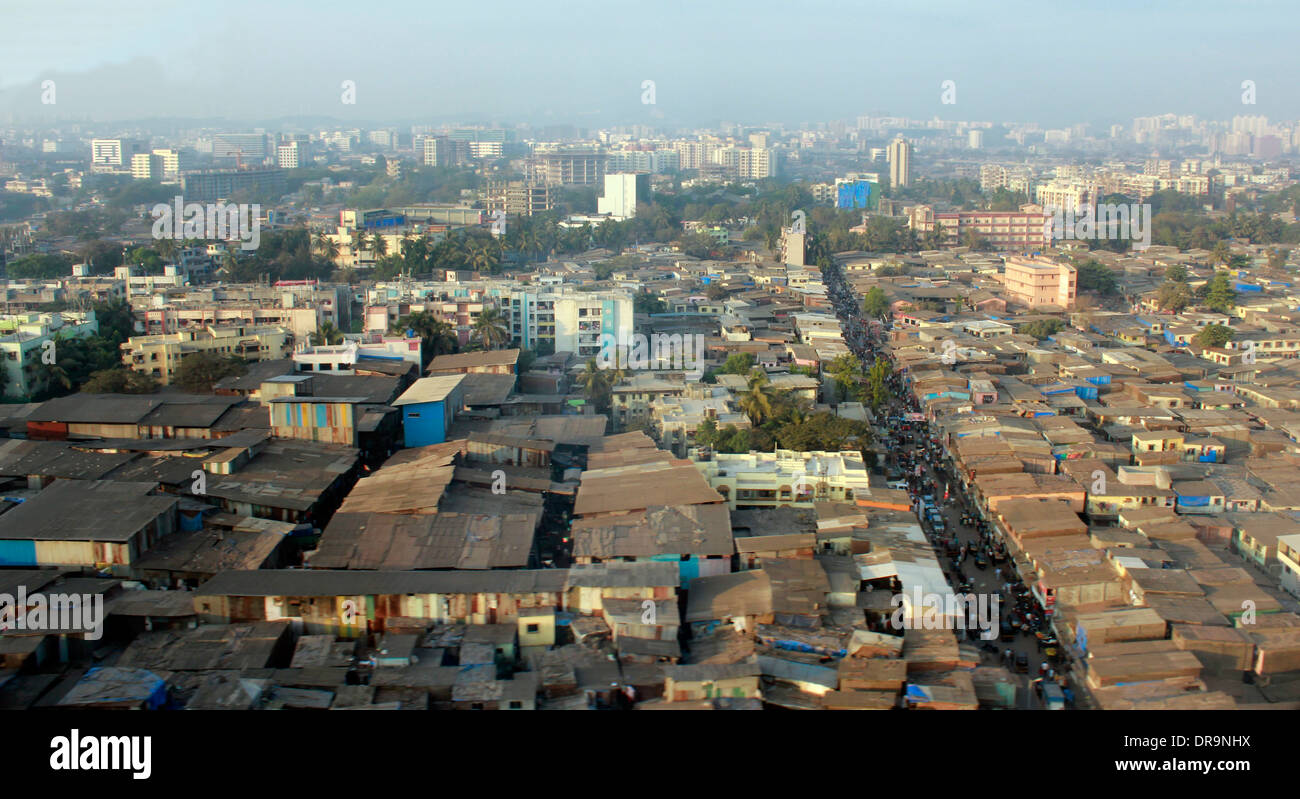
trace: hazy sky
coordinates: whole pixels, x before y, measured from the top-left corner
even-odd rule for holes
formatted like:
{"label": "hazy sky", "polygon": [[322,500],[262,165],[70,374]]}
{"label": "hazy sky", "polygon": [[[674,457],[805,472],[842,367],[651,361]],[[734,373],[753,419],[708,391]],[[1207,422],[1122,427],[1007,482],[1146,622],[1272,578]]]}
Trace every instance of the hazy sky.
{"label": "hazy sky", "polygon": [[[223,116],[249,120],[324,114],[345,121],[438,121],[457,118],[510,122],[634,123],[797,122],[848,119],[873,111],[913,117],[1005,121],[1128,123],[1134,116],[1173,112],[1220,118],[1253,113],[1286,120],[1300,117],[1300,88],[1295,80],[1300,4],[1285,1],[1233,2],[1094,2],[1063,8],[1050,2],[869,2],[806,0],[607,2],[370,2],[225,0],[216,3],[66,0],[5,0],[0,6],[0,113],[22,119]],[[41,80],[55,80],[56,104],[41,105]],[[1256,81],[1257,105],[1242,105],[1242,80]],[[356,81],[356,105],[341,103],[343,80]],[[941,83],[956,83],[956,105],[941,104]],[[655,80],[655,105],[642,104],[642,81]]]}

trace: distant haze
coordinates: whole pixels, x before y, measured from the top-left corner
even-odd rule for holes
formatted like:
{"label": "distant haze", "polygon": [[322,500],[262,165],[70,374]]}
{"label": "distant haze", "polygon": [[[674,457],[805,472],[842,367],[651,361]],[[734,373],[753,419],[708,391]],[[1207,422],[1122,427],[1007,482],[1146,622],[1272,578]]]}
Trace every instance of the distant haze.
{"label": "distant haze", "polygon": [[[503,2],[269,3],[235,0],[207,4],[7,0],[0,8],[0,120],[135,119],[154,117],[224,117],[247,120],[310,116],[357,122],[431,122],[469,120],[515,123],[702,125],[724,120],[750,124],[845,120],[873,112],[919,118],[1107,124],[1168,112],[1214,118],[1262,114],[1279,120],[1300,117],[1300,88],[1294,79],[1300,6],[1286,2],[1094,2],[1065,8],[1042,2],[772,2]],[[1243,105],[1241,83],[1249,78],[1257,84],[1257,105]],[[41,81],[55,80],[57,104],[41,105]],[[356,105],[340,102],[343,80],[356,81]],[[956,82],[956,105],[941,104],[941,83]],[[641,103],[643,80],[655,80],[655,105]]]}

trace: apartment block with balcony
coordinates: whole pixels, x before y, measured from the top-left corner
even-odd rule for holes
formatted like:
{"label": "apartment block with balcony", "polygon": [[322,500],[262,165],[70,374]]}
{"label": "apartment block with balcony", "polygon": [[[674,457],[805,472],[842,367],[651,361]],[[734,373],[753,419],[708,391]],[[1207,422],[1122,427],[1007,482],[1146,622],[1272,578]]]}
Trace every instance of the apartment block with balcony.
{"label": "apartment block with balcony", "polygon": [[258,326],[234,325],[210,325],[169,334],[134,336],[121,345],[124,365],[128,368],[151,375],[163,385],[169,385],[184,356],[201,352],[237,356],[249,361],[271,360],[287,357],[292,348],[293,336],[287,329],[278,325]]}
{"label": "apartment block with balcony", "polygon": [[[611,336],[613,341],[630,345],[634,329],[633,297],[628,292],[568,292],[560,294],[543,294],[539,296],[539,304],[552,303],[551,324],[557,352],[572,352],[583,358],[596,356],[600,351],[603,335]],[[544,309],[539,306],[537,324],[540,331],[543,326]]]}
{"label": "apartment block with balcony", "polygon": [[919,205],[908,209],[908,226],[919,234],[931,233],[937,224],[943,232],[945,245],[954,246],[964,244],[970,234],[984,239],[996,249],[1017,251],[1036,250],[1051,245],[1046,223],[1050,220],[1040,206],[1029,204],[1021,207],[1021,211],[1005,212],[980,211],[937,212],[929,205]]}
{"label": "apartment block with balcony", "polygon": [[49,378],[43,372],[42,365],[57,365],[58,355],[56,337],[64,339],[89,337],[98,334],[98,324],[94,310],[80,313],[66,312],[13,314],[0,317],[0,367],[5,370],[4,397],[27,398],[47,387]]}

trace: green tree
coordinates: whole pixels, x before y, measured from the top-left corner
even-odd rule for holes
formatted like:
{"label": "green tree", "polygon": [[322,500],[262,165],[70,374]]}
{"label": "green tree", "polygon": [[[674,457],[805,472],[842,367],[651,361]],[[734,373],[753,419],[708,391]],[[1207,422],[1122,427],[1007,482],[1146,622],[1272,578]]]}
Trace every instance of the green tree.
{"label": "green tree", "polygon": [[888,379],[891,373],[889,362],[883,359],[876,359],[868,373],[868,382],[867,397],[873,412],[876,413],[890,401],[890,393],[888,385]]}
{"label": "green tree", "polygon": [[511,335],[504,317],[499,309],[490,307],[482,310],[473,326],[474,334],[479,340],[484,349],[490,350],[495,349],[511,340]]}
{"label": "green tree", "polygon": [[1180,312],[1190,304],[1192,299],[1192,294],[1186,283],[1178,281],[1166,281],[1158,290],[1156,299],[1158,307],[1163,310]]}
{"label": "green tree", "polygon": [[750,374],[748,381],[748,390],[739,396],[739,405],[741,409],[750,419],[752,424],[757,426],[773,415],[774,393],[766,372],[759,368],[754,368]]}
{"label": "green tree", "polygon": [[1093,291],[1103,295],[1113,295],[1118,293],[1118,282],[1114,272],[1103,264],[1092,258],[1077,267],[1077,281],[1078,289],[1082,291]]}
{"label": "green tree", "polygon": [[1062,321],[1057,319],[1041,319],[1028,322],[1020,328],[1019,332],[1031,336],[1040,341],[1044,340],[1065,328]]}
{"label": "green tree", "polygon": [[667,312],[667,305],[664,300],[652,294],[641,292],[634,295],[634,312],[646,314],[659,314]]}
{"label": "green tree", "polygon": [[146,394],[157,392],[158,382],[149,374],[120,367],[95,371],[81,387],[81,391],[88,393]]}
{"label": "green tree", "polygon": [[325,233],[319,233],[315,238],[315,248],[322,258],[333,262],[339,255],[339,247],[336,241],[332,237]]}
{"label": "green tree", "polygon": [[734,353],[726,359],[719,371],[725,374],[748,375],[753,370],[755,362],[755,356],[751,353]]}
{"label": "green tree", "polygon": [[598,413],[609,413],[612,406],[612,399],[614,387],[623,380],[624,374],[621,369],[601,369],[596,358],[590,358],[587,362],[585,370],[576,377],[575,383],[581,390],[585,398],[594,405]]}
{"label": "green tree", "polygon": [[1218,324],[1213,324],[1203,327],[1194,338],[1195,343],[1203,347],[1212,348],[1222,348],[1224,344],[1233,338],[1236,332],[1227,326]]}
{"label": "green tree", "polygon": [[1224,271],[1218,271],[1206,286],[1205,295],[1205,305],[1210,309],[1223,313],[1229,313],[1235,307],[1237,294],[1233,287],[1228,273]]}
{"label": "green tree", "polygon": [[1219,240],[1213,247],[1210,254],[1209,261],[1212,266],[1217,265],[1226,264],[1230,256],[1230,248],[1226,241]]}
{"label": "green tree", "polygon": [[326,321],[321,324],[316,332],[311,334],[309,338],[311,343],[316,346],[331,345],[335,345],[343,343],[344,339],[344,334],[332,322]]}
{"label": "green tree", "polygon": [[829,364],[826,370],[840,390],[840,394],[843,399],[847,399],[858,387],[864,378],[862,366],[857,357],[849,352],[839,356]]}
{"label": "green tree", "polygon": [[887,296],[881,287],[874,286],[865,293],[863,303],[864,311],[868,316],[875,317],[883,317],[889,310],[890,304]]}
{"label": "green tree", "polygon": [[211,393],[215,383],[226,377],[241,375],[247,371],[247,362],[237,356],[220,354],[212,352],[200,352],[187,355],[182,359],[171,382],[189,393]]}

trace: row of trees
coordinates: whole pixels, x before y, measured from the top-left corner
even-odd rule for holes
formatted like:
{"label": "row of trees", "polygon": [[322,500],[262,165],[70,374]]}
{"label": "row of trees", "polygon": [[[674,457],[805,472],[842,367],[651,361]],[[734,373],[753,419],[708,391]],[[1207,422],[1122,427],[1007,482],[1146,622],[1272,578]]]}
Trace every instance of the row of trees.
{"label": "row of trees", "polygon": [[870,426],[829,412],[814,412],[790,392],[774,389],[765,371],[754,368],[749,377],[747,390],[738,397],[739,408],[749,417],[751,428],[741,430],[733,424],[719,430],[714,420],[704,420],[696,430],[696,442],[720,452],[747,452],[751,450],[770,450],[775,447],[800,451],[820,450],[837,451],[847,448],[865,449],[870,443]]}
{"label": "row of trees", "polygon": [[1177,264],[1166,269],[1165,281],[1158,290],[1156,300],[1159,308],[1177,313],[1198,302],[1211,310],[1228,314],[1236,305],[1237,291],[1233,288],[1232,279],[1227,271],[1217,271],[1211,279],[1193,291],[1188,282],[1189,274],[1183,266]]}

